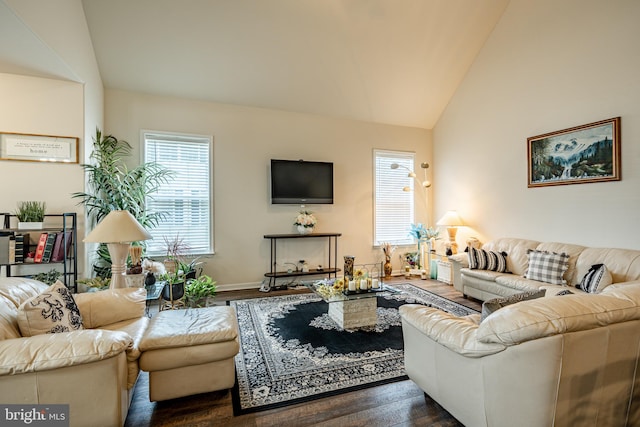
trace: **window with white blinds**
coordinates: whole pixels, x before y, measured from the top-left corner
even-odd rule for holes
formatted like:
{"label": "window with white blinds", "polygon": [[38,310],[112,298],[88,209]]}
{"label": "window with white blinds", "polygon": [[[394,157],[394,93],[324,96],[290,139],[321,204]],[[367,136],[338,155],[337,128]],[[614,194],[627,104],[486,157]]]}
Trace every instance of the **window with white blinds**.
{"label": "window with white blinds", "polygon": [[[410,226],[414,221],[414,203],[413,188],[414,180],[408,177],[409,171],[413,171],[415,154],[406,152],[374,150],[374,245],[378,245],[385,241],[395,245],[412,244],[413,240],[409,235]],[[395,169],[390,168],[394,163],[400,166]],[[402,191],[406,186],[412,191]]]}
{"label": "window with white blinds", "polygon": [[147,254],[151,256],[166,255],[166,240],[173,240],[178,236],[188,247],[188,254],[213,254],[212,211],[212,150],[213,146],[212,137],[150,132],[143,132],[144,162],[155,162],[173,171],[173,177],[168,184],[164,184],[159,191],[146,201],[146,208],[151,212],[165,212],[164,219],[150,232],[154,239],[147,241]]}

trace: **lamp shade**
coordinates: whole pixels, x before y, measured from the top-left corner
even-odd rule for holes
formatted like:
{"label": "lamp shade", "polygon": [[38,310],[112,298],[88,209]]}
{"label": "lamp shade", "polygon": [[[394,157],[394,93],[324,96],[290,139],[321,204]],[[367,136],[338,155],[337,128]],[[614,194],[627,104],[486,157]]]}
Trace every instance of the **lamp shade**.
{"label": "lamp shade", "polygon": [[151,239],[152,237],[133,216],[128,211],[122,210],[116,210],[110,212],[82,241],[89,243],[127,243]]}
{"label": "lamp shade", "polygon": [[437,223],[437,225],[451,227],[464,226],[464,223],[456,211],[448,211]]}

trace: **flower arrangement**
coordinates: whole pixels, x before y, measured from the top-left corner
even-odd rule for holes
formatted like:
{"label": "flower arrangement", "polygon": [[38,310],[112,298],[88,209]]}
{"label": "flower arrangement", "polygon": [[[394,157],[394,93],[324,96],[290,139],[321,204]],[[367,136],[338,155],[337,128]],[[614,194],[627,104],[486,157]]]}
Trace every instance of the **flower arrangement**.
{"label": "flower arrangement", "polygon": [[390,261],[391,257],[393,253],[396,249],[396,247],[391,245],[389,242],[383,242],[381,246],[383,252],[385,256],[386,261]]}
{"label": "flower arrangement", "polygon": [[339,295],[343,292],[345,283],[343,279],[339,277],[339,279],[324,281],[317,287],[317,291],[322,297],[327,299],[331,299]]}
{"label": "flower arrangement", "polygon": [[431,227],[427,227],[420,223],[416,224],[411,224],[409,235],[417,240],[426,239],[428,240],[433,239],[437,239],[439,234],[439,230]]}
{"label": "flower arrangement", "polygon": [[307,211],[300,211],[299,215],[296,218],[294,225],[303,227],[308,228],[313,228],[317,224],[317,220],[311,212]]}
{"label": "flower arrangement", "polygon": [[421,265],[419,263],[420,255],[419,257],[419,252],[408,252],[399,255],[401,261],[404,265],[408,265],[411,268],[417,268]]}

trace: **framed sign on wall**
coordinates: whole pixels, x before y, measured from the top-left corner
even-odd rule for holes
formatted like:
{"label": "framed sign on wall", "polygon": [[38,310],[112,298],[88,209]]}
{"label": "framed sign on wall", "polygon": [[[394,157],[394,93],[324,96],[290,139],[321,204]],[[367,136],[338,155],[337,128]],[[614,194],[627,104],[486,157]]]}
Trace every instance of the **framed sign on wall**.
{"label": "framed sign on wall", "polygon": [[610,119],[532,137],[527,139],[528,149],[528,187],[533,187],[621,180],[620,165],[620,117]]}
{"label": "framed sign on wall", "polygon": [[79,159],[78,147],[79,145],[79,138],[75,137],[68,137],[28,134],[6,133],[0,133],[0,160],[9,160],[26,161],[45,162],[78,163]]}

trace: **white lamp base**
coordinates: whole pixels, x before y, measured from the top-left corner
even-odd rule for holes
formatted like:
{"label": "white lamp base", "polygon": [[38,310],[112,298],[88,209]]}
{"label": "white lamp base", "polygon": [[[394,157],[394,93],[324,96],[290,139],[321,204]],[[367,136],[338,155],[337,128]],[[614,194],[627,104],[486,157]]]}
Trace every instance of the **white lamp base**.
{"label": "white lamp base", "polygon": [[448,227],[447,230],[449,239],[450,247],[451,245],[452,254],[457,254],[458,252],[458,246],[456,241],[457,227]]}
{"label": "white lamp base", "polygon": [[110,289],[128,288],[125,277],[126,271],[126,263],[129,252],[130,243],[106,243],[110,254],[112,264],[111,269],[112,273]]}

